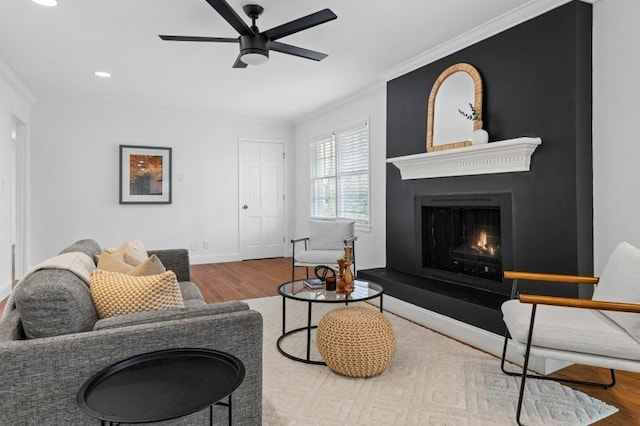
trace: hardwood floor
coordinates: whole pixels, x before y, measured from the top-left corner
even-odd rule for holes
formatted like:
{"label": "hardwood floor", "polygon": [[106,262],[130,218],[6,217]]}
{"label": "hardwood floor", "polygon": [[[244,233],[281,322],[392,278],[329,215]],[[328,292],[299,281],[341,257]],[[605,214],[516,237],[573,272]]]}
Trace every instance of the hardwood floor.
{"label": "hardwood floor", "polygon": [[[276,258],[225,263],[197,265],[191,267],[192,281],[199,285],[205,299],[208,303],[223,301],[239,300],[277,295],[278,285],[291,279],[291,258]],[[640,374],[616,371],[617,385],[607,390],[590,387],[572,385],[572,387],[617,407],[619,412],[597,423],[597,425],[612,425],[617,426],[640,425]],[[558,372],[554,376],[593,381],[607,381],[609,374],[608,370],[584,366],[574,365]],[[304,278],[304,269],[297,267],[296,278]],[[6,301],[2,300],[0,304],[0,314]],[[500,364],[496,362],[496,369]]]}

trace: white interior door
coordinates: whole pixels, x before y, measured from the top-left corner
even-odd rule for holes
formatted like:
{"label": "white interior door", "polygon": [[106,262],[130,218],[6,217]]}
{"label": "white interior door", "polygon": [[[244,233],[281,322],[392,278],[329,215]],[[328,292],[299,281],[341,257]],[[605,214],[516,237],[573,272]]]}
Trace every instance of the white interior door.
{"label": "white interior door", "polygon": [[284,218],[284,147],[282,142],[270,142],[251,140],[240,140],[240,249],[243,260],[284,256],[284,243],[285,237]]}

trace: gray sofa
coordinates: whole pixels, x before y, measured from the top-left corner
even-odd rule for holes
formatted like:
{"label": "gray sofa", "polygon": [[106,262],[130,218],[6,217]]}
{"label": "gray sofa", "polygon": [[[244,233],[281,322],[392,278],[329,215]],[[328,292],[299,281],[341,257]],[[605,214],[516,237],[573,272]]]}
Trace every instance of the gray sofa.
{"label": "gray sofa", "polygon": [[[84,382],[105,367],[139,354],[172,348],[208,348],[230,353],[242,360],[246,369],[245,379],[233,395],[233,425],[261,425],[262,397],[262,316],[242,302],[206,304],[197,286],[190,282],[189,259],[187,250],[162,250],[149,252],[158,256],[166,268],[176,272],[186,308],[124,315],[99,320],[92,303],[88,286],[71,271],[60,269],[43,269],[30,274],[14,291],[11,298],[15,301],[0,323],[0,425],[32,425],[55,424],[86,425],[101,423],[80,411],[76,402],[76,394]],[[92,258],[102,250],[96,241],[82,239],[60,253],[81,252]],[[208,424],[208,409],[193,415],[155,424],[178,425]],[[214,407],[215,424],[226,424],[226,407]],[[34,337],[39,332],[48,337]]]}

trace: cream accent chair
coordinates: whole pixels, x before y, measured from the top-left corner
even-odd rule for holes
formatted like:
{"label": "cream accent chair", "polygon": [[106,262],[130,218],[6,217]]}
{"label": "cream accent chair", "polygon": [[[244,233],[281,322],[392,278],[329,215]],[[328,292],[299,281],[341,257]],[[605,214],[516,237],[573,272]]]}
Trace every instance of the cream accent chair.
{"label": "cream accent chair", "polygon": [[[517,280],[541,281],[576,284],[597,285],[591,300],[560,297],[520,294],[518,298],[507,301],[502,306],[503,318],[508,330],[502,357],[502,369],[505,374],[522,377],[517,408],[516,419],[519,425],[524,395],[526,378],[547,379],[608,388],[615,385],[615,369],[640,373],[640,250],[625,241],[616,247],[607,262],[600,278],[590,277],[504,271],[504,278],[513,280],[512,297],[517,294]],[[611,383],[595,383],[572,380],[564,380],[530,374],[526,374],[530,356],[534,356],[611,369]],[[506,371],[504,363],[509,334],[517,349],[524,357],[522,372]]]}
{"label": "cream accent chair", "polygon": [[[357,238],[354,233],[355,221],[339,220],[309,220],[309,236],[290,240],[293,246],[292,269],[292,280],[294,280],[295,272],[295,267],[306,267],[306,276],[309,278],[308,267],[314,267],[320,265],[324,265],[332,267],[337,271],[338,265],[337,263],[338,259],[344,259],[344,246],[349,245],[353,247],[352,257],[353,271],[355,277],[355,242]],[[303,247],[300,243],[304,243]]]}

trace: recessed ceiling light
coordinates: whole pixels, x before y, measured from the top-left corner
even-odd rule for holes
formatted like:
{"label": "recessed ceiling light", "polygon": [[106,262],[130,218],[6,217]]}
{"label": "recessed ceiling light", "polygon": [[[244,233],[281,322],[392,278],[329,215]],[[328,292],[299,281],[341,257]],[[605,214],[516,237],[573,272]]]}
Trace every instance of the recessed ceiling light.
{"label": "recessed ceiling light", "polygon": [[98,71],[94,72],[94,75],[98,77],[105,78],[110,78],[111,76],[112,75],[108,72],[101,71]]}
{"label": "recessed ceiling light", "polygon": [[39,5],[50,7],[57,6],[58,4],[57,0],[31,0],[35,3]]}

